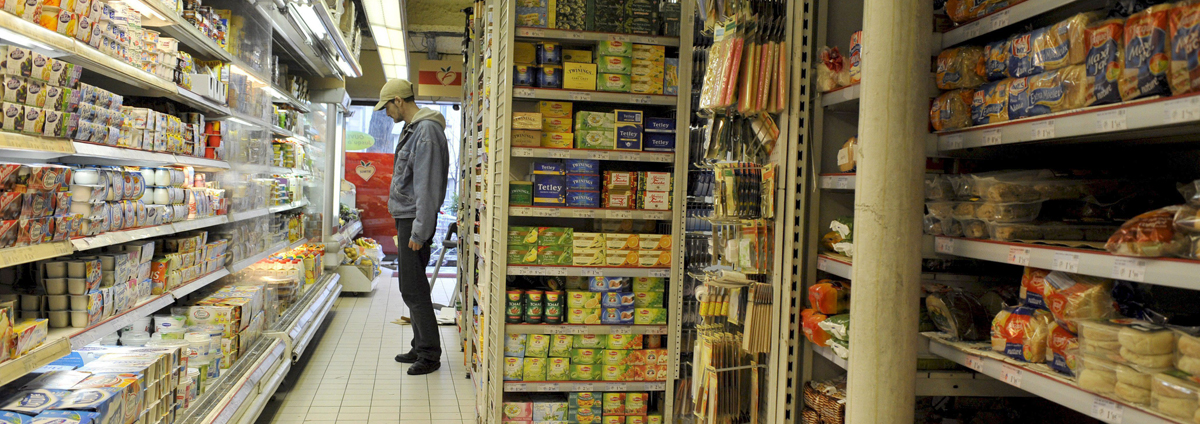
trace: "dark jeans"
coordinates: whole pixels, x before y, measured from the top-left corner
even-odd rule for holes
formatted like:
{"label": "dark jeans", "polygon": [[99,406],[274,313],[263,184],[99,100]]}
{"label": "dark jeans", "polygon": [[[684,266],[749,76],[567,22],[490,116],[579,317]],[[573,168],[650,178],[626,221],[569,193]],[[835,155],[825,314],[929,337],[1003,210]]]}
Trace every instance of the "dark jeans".
{"label": "dark jeans", "polygon": [[396,219],[398,238],[398,273],[399,287],[402,297],[410,312],[411,326],[414,336],[411,344],[412,350],[420,359],[439,363],[441,354],[438,326],[432,304],[431,289],[425,270],[431,256],[431,240],[424,242],[421,249],[414,251],[408,245],[411,236],[414,219],[410,218]]}

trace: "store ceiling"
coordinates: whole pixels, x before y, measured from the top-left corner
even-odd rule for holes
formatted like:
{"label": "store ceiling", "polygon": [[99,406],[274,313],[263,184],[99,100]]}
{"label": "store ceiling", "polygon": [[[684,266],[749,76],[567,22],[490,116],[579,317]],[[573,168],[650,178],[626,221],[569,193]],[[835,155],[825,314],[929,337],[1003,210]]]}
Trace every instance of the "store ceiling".
{"label": "store ceiling", "polygon": [[[472,0],[404,0],[399,3],[404,8],[406,24],[404,30],[406,38],[405,46],[407,51],[408,60],[415,63],[425,59],[430,49],[430,36],[436,52],[442,55],[460,55],[465,16],[462,10],[472,5]],[[365,36],[359,61],[366,71],[363,77],[347,80],[347,90],[352,99],[364,101],[373,99],[386,80],[382,72],[383,66],[374,40]]]}

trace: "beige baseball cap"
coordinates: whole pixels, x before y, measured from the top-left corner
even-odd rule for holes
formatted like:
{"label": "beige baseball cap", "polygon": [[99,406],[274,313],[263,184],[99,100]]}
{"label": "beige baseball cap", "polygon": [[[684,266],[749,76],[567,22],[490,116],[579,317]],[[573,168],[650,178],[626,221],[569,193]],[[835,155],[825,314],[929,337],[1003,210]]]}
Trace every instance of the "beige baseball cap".
{"label": "beige baseball cap", "polygon": [[381,88],[379,96],[379,101],[373,109],[377,111],[384,108],[387,102],[396,98],[404,99],[416,96],[411,83],[404,79],[391,79]]}

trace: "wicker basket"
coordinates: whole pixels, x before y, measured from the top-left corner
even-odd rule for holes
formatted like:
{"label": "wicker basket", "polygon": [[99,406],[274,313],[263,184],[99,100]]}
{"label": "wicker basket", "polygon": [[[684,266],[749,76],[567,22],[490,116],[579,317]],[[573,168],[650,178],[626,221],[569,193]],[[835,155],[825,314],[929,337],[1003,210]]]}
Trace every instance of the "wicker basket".
{"label": "wicker basket", "polygon": [[801,414],[801,424],[822,424],[819,413],[812,409],[805,407]]}
{"label": "wicker basket", "polygon": [[807,382],[804,386],[802,393],[804,404],[804,406],[814,409],[814,410],[819,407],[818,398],[819,400],[818,391],[812,386],[812,382]]}
{"label": "wicker basket", "polygon": [[843,424],[845,420],[845,403],[843,399],[830,395],[820,393],[818,401],[818,408],[823,424]]}

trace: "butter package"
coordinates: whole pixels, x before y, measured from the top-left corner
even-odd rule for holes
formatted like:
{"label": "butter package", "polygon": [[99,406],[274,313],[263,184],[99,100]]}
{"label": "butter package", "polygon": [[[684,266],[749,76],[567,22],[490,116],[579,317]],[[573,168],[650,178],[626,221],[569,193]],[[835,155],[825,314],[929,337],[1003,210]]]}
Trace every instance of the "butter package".
{"label": "butter package", "polygon": [[585,364],[577,364],[572,357],[570,377],[572,381],[600,381],[602,375],[601,373],[601,365]]}
{"label": "butter package", "polygon": [[607,150],[614,150],[616,146],[615,130],[609,130],[594,131],[588,130],[578,130],[575,134],[575,148],[580,149]]}
{"label": "butter package", "polygon": [[613,267],[639,267],[639,251],[635,250],[628,250],[606,249],[606,266]]}
{"label": "butter package", "polygon": [[[572,291],[567,291],[567,304],[568,308],[590,309],[601,307],[600,299],[601,293],[588,291]],[[582,346],[573,346],[577,348]]]}
{"label": "butter package", "polygon": [[635,324],[640,325],[645,325],[666,324],[667,318],[667,312],[665,308],[635,308],[634,315]]}
{"label": "butter package", "polygon": [[664,73],[664,94],[669,95],[678,95],[679,87],[679,77],[678,72],[679,66],[679,62],[678,58],[667,58],[665,62]]}
{"label": "butter package", "polygon": [[592,53],[590,50],[568,49],[563,49],[562,53],[564,64],[569,63],[581,63],[592,64]]}
{"label": "butter package", "polygon": [[568,190],[593,191],[599,191],[601,187],[599,175],[568,174],[566,177],[566,185]]}
{"label": "butter package", "polygon": [[514,63],[531,65],[535,63],[537,59],[536,52],[537,49],[534,43],[526,42],[518,42],[520,41],[514,43],[513,58]]}
{"label": "butter package", "polygon": [[[539,101],[539,113],[541,114],[543,119],[548,118],[565,118],[569,120],[572,116],[572,111],[573,105],[571,102],[553,101]],[[569,130],[565,132],[570,132]]]}
{"label": "butter package", "polygon": [[596,90],[607,92],[617,92],[628,93],[631,89],[631,76],[626,74],[598,73]]}
{"label": "butter package", "polygon": [[671,249],[672,241],[672,236],[669,234],[639,234],[640,242],[639,249],[645,251],[645,250],[668,251]]}
{"label": "butter package", "polygon": [[676,137],[674,133],[648,132],[649,131],[643,133],[643,151],[664,152],[674,152]]}
{"label": "butter package", "polygon": [[640,249],[641,239],[641,235],[637,234],[606,234],[606,249],[611,250],[636,250]]}
{"label": "butter package", "polygon": [[513,112],[512,129],[533,130],[541,130],[542,126],[542,114],[535,112]]}
{"label": "butter package", "polygon": [[576,131],[602,131],[606,130],[611,131],[615,128],[615,114],[611,112],[603,112],[581,111],[576,113],[575,120],[575,127]]}
{"label": "butter package", "polygon": [[595,54],[600,55],[619,56],[632,57],[633,53],[633,44],[628,42],[604,40],[606,41],[599,41],[595,50]]}
{"label": "butter package", "polygon": [[569,133],[573,131],[572,122],[570,118],[543,118],[541,131],[550,133]]}
{"label": "butter package", "polygon": [[665,292],[665,280],[661,277],[636,277],[632,279],[632,290],[635,292]]}
{"label": "butter package", "polygon": [[538,130],[519,130],[513,129],[511,133],[512,146],[517,147],[540,147],[542,139],[542,131]]}
{"label": "butter package", "polygon": [[574,136],[572,133],[554,133],[542,132],[541,147],[550,148],[573,148]]}
{"label": "butter package", "polygon": [[566,203],[568,207],[583,208],[599,208],[601,204],[601,191],[574,190],[568,189],[566,195]]}
{"label": "butter package", "polygon": [[664,300],[665,296],[663,292],[634,292],[634,308],[664,308]]}
{"label": "butter package", "polygon": [[671,256],[670,252],[664,251],[639,251],[639,267],[648,268],[658,268],[669,267],[671,264]]}
{"label": "butter package", "polygon": [[595,90],[597,86],[597,81],[598,73],[596,64],[567,62],[563,64],[563,81],[562,88],[570,90]]}
{"label": "butter package", "polygon": [[632,58],[625,56],[604,55],[602,54],[596,58],[597,72],[601,74],[619,74],[628,75],[632,73],[633,64],[632,63]]}
{"label": "butter package", "polygon": [[548,368],[548,358],[527,358],[523,358],[522,381],[546,381],[546,376]]}

